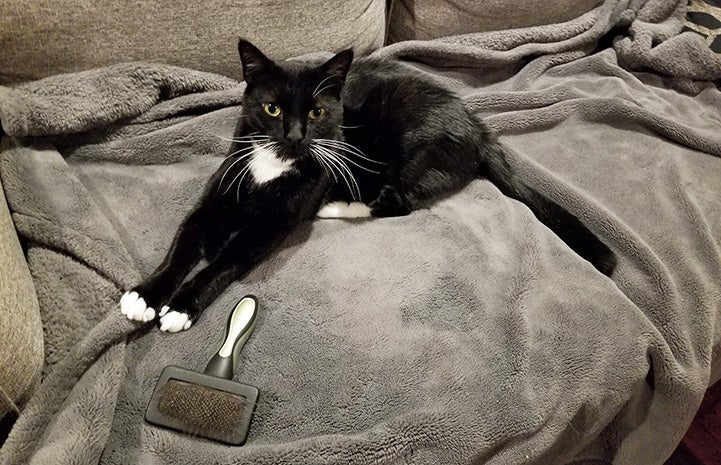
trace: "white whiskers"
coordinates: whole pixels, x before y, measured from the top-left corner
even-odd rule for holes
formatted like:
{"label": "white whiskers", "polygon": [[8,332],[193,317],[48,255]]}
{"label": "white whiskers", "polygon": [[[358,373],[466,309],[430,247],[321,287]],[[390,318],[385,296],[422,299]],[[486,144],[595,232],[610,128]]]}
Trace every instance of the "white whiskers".
{"label": "white whiskers", "polygon": [[332,87],[336,86],[338,84],[329,84],[322,88],[321,87],[325,82],[334,77],[336,77],[336,75],[331,75],[329,76],[328,76],[324,79],[318,84],[313,92],[312,97],[314,98],[316,97],[325,90]]}
{"label": "white whiskers", "polygon": [[380,165],[385,165],[385,163],[379,162],[368,157],[359,149],[351,144],[343,141],[331,139],[313,139],[313,143],[310,148],[310,150],[316,160],[322,165],[323,169],[330,172],[336,182],[341,177],[349,190],[354,200],[361,201],[361,195],[360,188],[351,169],[348,164],[349,163],[365,171],[376,174],[380,174],[380,172],[369,168],[354,160],[352,157]]}
{"label": "white whiskers", "polygon": [[259,132],[254,132],[243,136],[235,137],[228,138],[214,133],[210,133],[214,136],[222,140],[233,142],[264,142],[268,140],[270,136],[260,134]]}
{"label": "white whiskers", "polygon": [[365,127],[365,125],[357,125],[349,126],[343,125],[339,125],[337,126],[343,129],[355,129],[363,127]]}
{"label": "white whiskers", "polygon": [[311,152],[315,154],[317,159],[322,159],[333,174],[336,181],[336,183],[338,178],[335,175],[336,172],[342,178],[349,190],[354,200],[360,201],[361,195],[359,187],[351,170],[343,160],[337,157],[337,154],[326,148],[316,145],[310,148]]}
{"label": "white whiskers", "polygon": [[236,137],[225,137],[214,134],[213,135],[220,139],[226,140],[230,142],[264,142],[271,138],[263,134],[257,133],[259,132],[255,132],[244,136]]}
{"label": "white whiskers", "polygon": [[[253,149],[254,145],[249,145],[231,153],[224,158],[226,159],[230,158],[238,154],[241,154],[246,151],[251,150]],[[252,141],[245,142],[243,143],[254,144],[258,142],[267,142],[268,140],[269,139],[265,139],[257,141]]]}
{"label": "white whiskers", "polygon": [[[255,146],[250,146],[233,153],[229,155],[226,159],[231,157],[241,152],[246,152],[240,156],[234,161],[230,165],[225,171],[218,185],[218,192],[222,185],[223,181],[228,173],[236,164],[252,155],[255,150]],[[223,194],[227,193],[227,189],[225,193]]]}
{"label": "white whiskers", "polygon": [[338,181],[337,177],[334,171],[329,167],[328,163],[325,159],[322,154],[317,153],[314,146],[310,146],[310,152],[313,157],[321,166],[326,173],[334,179],[334,183]]}
{"label": "white whiskers", "polygon": [[[258,185],[262,184],[276,178],[291,169],[293,161],[279,159],[277,153],[278,143],[271,140],[269,136],[256,133],[252,133],[230,139],[217,136],[241,145],[239,149],[229,154],[226,158],[237,157],[231,162],[227,161],[228,165],[221,177],[217,187],[218,192],[222,191],[222,195],[228,194],[235,185],[236,189],[236,201],[240,203],[240,189],[250,172]],[[347,187],[354,201],[361,201],[361,189],[354,173],[355,168],[374,174],[380,174],[379,170],[372,169],[367,166],[369,162],[379,166],[386,164],[367,157],[360,149],[345,141],[332,139],[312,139],[308,152],[328,176],[332,178],[334,182],[342,181]],[[237,170],[236,165],[245,160],[245,164]],[[226,184],[225,179],[232,175],[230,182]],[[236,174],[231,173],[236,168]]]}
{"label": "white whiskers", "polygon": [[[250,157],[262,149],[267,149],[273,147],[276,143],[272,141],[268,141],[267,135],[264,143],[260,144],[251,141],[252,145],[244,148],[230,155],[231,156],[243,152],[224,172],[218,185],[218,191],[220,191],[226,176],[235,165],[241,161]],[[233,185],[238,181],[236,192],[237,201],[239,202],[240,187],[245,177],[252,167],[255,160],[251,158],[247,163],[235,176],[228,185],[223,193],[224,196],[229,192]]]}
{"label": "white whiskers", "polygon": [[[313,139],[313,142],[325,147],[328,148],[334,149],[334,153],[337,150],[356,156],[366,161],[380,165],[385,165],[385,163],[374,160],[368,157],[359,149],[351,144],[343,141],[331,139]],[[351,162],[355,165],[367,171],[377,174],[380,174],[377,171],[371,170],[352,161]],[[340,155],[337,151],[336,154]]]}

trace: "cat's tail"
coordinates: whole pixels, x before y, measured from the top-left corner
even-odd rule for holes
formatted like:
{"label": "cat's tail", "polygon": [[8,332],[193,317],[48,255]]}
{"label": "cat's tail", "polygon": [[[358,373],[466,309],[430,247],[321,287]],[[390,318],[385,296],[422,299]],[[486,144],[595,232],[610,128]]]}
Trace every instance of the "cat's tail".
{"label": "cat's tail", "polygon": [[617,265],[616,257],[609,247],[605,244],[575,216],[565,209],[532,188],[517,175],[508,162],[505,149],[500,143],[493,141],[489,134],[482,135],[490,137],[478,145],[482,158],[480,174],[488,179],[501,190],[504,195],[520,201],[527,205],[538,219],[564,241],[568,246],[602,273],[609,276]]}

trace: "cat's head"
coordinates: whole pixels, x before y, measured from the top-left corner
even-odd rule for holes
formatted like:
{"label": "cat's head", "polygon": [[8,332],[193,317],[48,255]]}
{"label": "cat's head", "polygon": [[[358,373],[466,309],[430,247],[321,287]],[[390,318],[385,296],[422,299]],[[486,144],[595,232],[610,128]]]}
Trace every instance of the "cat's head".
{"label": "cat's head", "polygon": [[243,123],[253,131],[268,137],[281,157],[288,159],[296,159],[310,155],[310,148],[316,139],[340,139],[343,110],[340,95],[353,58],[352,50],[342,51],[323,64],[317,67],[291,62],[278,63],[269,59],[257,48],[249,42],[241,39],[238,48],[243,69],[243,77],[247,84],[243,104]]}

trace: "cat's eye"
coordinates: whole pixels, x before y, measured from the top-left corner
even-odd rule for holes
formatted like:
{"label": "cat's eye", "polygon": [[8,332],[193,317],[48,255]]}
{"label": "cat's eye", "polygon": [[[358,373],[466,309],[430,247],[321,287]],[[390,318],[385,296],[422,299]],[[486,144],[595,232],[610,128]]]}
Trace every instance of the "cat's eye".
{"label": "cat's eye", "polygon": [[315,120],[320,118],[325,115],[326,110],[322,107],[317,107],[315,108],[309,112],[309,116],[310,118]]}
{"label": "cat's eye", "polygon": [[264,111],[270,116],[273,117],[277,117],[280,115],[281,111],[280,107],[272,103],[264,103],[263,106]]}

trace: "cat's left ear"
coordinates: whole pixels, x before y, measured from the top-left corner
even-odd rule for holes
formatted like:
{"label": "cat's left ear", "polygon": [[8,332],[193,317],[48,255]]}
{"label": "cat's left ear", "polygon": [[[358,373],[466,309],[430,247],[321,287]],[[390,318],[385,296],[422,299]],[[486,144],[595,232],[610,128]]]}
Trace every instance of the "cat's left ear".
{"label": "cat's left ear", "polygon": [[346,77],[353,59],[354,54],[352,49],[348,49],[339,53],[334,56],[324,64],[321,67],[326,74],[330,76],[337,76],[341,82],[345,81]]}

